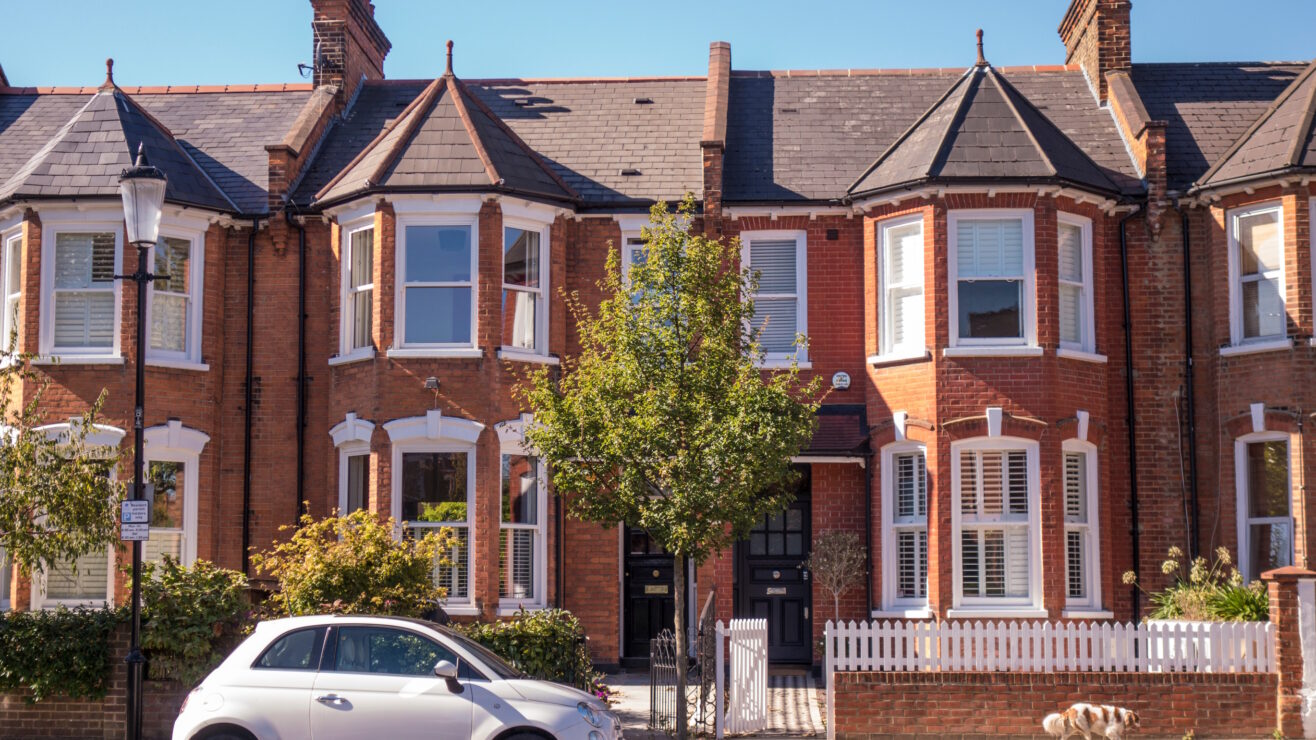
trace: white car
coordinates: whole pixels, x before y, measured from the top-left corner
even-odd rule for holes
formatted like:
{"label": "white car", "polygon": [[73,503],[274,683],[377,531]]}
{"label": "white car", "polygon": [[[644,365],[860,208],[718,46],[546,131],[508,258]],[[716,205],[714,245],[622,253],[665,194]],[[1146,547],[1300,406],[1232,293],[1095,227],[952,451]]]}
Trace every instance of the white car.
{"label": "white car", "polygon": [[493,740],[614,740],[623,736],[619,720],[602,701],[574,688],[525,677],[491,652],[454,631],[429,622],[399,618],[337,615],[280,619],[260,623],[251,635],[187,697],[174,727],[173,740],[407,740],[465,740],[473,738]]}

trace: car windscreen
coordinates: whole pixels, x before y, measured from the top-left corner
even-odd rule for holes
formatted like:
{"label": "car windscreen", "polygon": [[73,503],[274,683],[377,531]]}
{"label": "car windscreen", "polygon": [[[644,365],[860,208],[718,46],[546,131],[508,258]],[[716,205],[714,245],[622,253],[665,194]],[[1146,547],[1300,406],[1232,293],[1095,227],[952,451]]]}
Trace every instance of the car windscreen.
{"label": "car windscreen", "polygon": [[485,647],[452,629],[435,625],[437,629],[446,637],[454,642],[462,649],[474,654],[498,679],[515,679],[527,677],[526,675],[509,664],[503,659]]}

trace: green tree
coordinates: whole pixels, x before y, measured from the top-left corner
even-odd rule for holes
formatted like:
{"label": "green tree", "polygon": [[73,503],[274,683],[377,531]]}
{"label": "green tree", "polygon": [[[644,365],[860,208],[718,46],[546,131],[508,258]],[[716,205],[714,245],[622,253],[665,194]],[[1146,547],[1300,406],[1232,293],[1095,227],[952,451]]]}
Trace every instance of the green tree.
{"label": "green tree", "polygon": [[83,414],[72,421],[67,432],[53,437],[39,427],[52,422],[42,414],[42,403],[51,380],[31,366],[32,356],[16,351],[16,335],[11,335],[0,355],[0,548],[22,574],[43,570],[47,563],[75,561],[79,557],[107,547],[117,539],[118,502],[123,498],[123,488],[111,478],[123,452],[118,449],[88,444],[87,438],[100,418],[107,394],[104,390]]}
{"label": "green tree", "polygon": [[[689,196],[674,214],[660,204],[651,211],[652,228],[643,231],[644,254],[622,279],[617,250],[610,250],[601,287],[605,298],[593,312],[574,294],[567,298],[579,334],[580,353],[563,361],[560,375],[547,368],[532,373],[517,392],[535,416],[526,434],[528,444],[549,465],[557,493],[567,498],[572,515],[583,520],[643,528],[674,556],[677,654],[687,654],[685,565],[688,559],[698,563],[744,537],[765,514],[782,510],[790,500],[791,460],[810,442],[819,392],[818,381],[802,382],[797,366],[766,373],[758,366],[764,355],[758,340],[765,322],[756,321],[752,296],[757,288],[757,275],[739,266],[740,246],[690,233],[694,202]],[[686,702],[678,702],[677,728],[682,738],[686,732]],[[685,673],[678,670],[678,696],[684,696]]]}

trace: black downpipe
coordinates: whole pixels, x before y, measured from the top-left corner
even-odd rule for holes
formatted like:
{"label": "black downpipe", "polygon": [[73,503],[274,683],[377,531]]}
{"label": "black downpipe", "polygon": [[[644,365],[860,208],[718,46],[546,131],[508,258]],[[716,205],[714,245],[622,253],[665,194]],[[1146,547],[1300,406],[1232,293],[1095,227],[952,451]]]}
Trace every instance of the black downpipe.
{"label": "black downpipe", "polygon": [[259,226],[259,219],[253,218],[249,235],[247,253],[246,330],[244,398],[243,494],[242,533],[242,547],[241,560],[243,573],[249,575],[249,562],[251,539],[252,427],[253,423],[253,367],[254,357],[253,348],[254,292],[255,280],[254,273],[256,236]]}
{"label": "black downpipe", "polygon": [[866,511],[865,526],[866,556],[865,562],[866,574],[865,589],[867,610],[864,616],[864,620],[871,620],[874,608],[872,580],[873,570],[873,504],[872,467],[873,453],[870,451],[865,453],[865,507]]}
{"label": "black downpipe", "polygon": [[555,574],[556,588],[556,604],[559,609],[565,609],[564,578],[565,539],[566,538],[564,509],[561,496],[554,496],[555,515],[557,531],[557,550]]}
{"label": "black downpipe", "polygon": [[1180,212],[1181,224],[1183,271],[1183,284],[1185,307],[1185,359],[1186,413],[1188,430],[1190,497],[1191,505],[1190,560],[1196,558],[1200,552],[1200,522],[1195,413],[1192,301],[1192,288],[1190,256],[1189,216],[1176,204],[1176,209]]}
{"label": "black downpipe", "polygon": [[296,497],[294,523],[300,520],[301,516],[309,512],[304,494],[305,482],[305,435],[307,420],[306,387],[307,383],[306,360],[306,228],[295,220],[290,205],[284,209],[285,217],[289,225],[298,230],[298,366],[296,396],[297,415],[296,424]]}
{"label": "black downpipe", "polygon": [[[1123,321],[1125,352],[1126,398],[1126,424],[1128,431],[1131,531],[1131,544],[1134,575],[1140,579],[1140,529],[1138,511],[1137,457],[1136,450],[1136,412],[1135,408],[1131,326],[1131,310],[1129,268],[1127,240],[1127,223],[1142,211],[1142,205],[1136,210],[1120,220],[1120,248],[1123,296]],[[1141,592],[1135,584],[1132,588],[1133,614],[1135,620],[1139,618],[1141,606]]]}

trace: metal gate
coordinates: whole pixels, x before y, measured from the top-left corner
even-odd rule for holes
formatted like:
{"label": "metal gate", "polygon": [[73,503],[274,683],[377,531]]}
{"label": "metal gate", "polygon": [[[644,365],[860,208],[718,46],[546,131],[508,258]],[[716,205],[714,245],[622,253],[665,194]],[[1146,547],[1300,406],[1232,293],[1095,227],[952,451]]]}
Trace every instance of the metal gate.
{"label": "metal gate", "polygon": [[716,712],[716,737],[721,738],[728,732],[736,733],[766,730],[768,718],[768,627],[766,619],[735,619],[725,626],[719,621],[716,626],[716,684],[714,706],[721,710]]}
{"label": "metal gate", "polygon": [[713,618],[716,594],[713,590],[708,596],[699,618],[696,637],[691,646],[694,660],[678,658],[675,634],[670,630],[664,630],[650,642],[650,709],[649,728],[671,734],[675,732],[678,695],[676,685],[679,670],[686,669],[688,710],[687,716],[693,724],[696,732],[706,732],[713,729],[715,714],[714,675],[720,664],[715,662],[715,643],[717,634]]}

